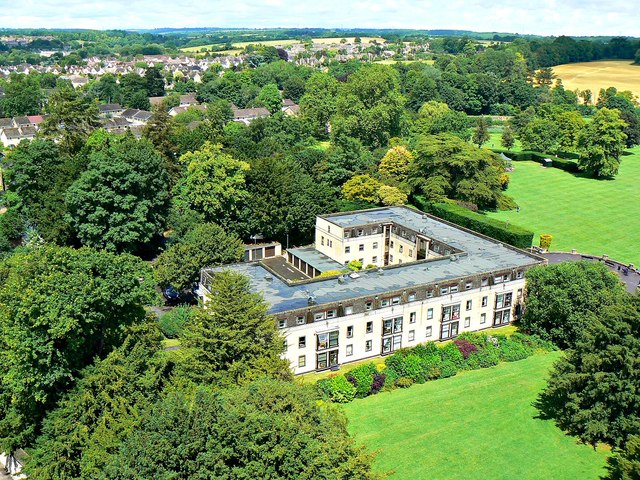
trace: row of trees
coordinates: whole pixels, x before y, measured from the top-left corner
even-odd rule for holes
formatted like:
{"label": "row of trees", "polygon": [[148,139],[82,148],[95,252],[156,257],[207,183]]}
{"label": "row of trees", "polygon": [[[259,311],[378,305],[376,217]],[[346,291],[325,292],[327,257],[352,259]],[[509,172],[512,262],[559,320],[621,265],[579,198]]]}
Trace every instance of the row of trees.
{"label": "row of trees", "polygon": [[554,367],[547,387],[539,398],[538,407],[544,415],[555,420],[560,428],[584,442],[595,446],[599,443],[605,443],[615,448],[618,454],[610,459],[609,479],[630,480],[640,477],[640,451],[637,446],[640,439],[640,388],[638,359],[640,355],[640,302],[637,296],[627,293],[617,277],[603,264],[581,262],[560,264],[531,270],[528,274],[527,293],[527,308],[521,326],[567,349],[567,353]]}

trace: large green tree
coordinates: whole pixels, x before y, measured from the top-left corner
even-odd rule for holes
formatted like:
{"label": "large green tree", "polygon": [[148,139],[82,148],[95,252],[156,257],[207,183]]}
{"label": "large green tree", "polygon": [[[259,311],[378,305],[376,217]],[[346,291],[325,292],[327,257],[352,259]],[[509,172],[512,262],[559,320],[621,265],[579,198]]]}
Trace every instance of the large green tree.
{"label": "large green tree", "polygon": [[279,90],[276,84],[271,83],[264,86],[260,91],[258,95],[256,100],[263,106],[272,114],[273,114],[281,110],[282,104],[282,97]]}
{"label": "large green tree", "polygon": [[268,306],[260,295],[252,291],[248,278],[236,272],[226,270],[215,273],[209,289],[212,293],[205,304],[206,308],[199,308],[182,333],[182,343],[184,354],[182,362],[178,369],[181,375],[197,383],[220,385],[242,383],[266,375],[282,378],[290,378],[289,363],[280,357],[284,352],[283,341],[274,318],[268,314]]}
{"label": "large green tree", "polygon": [[3,117],[8,117],[40,114],[43,101],[43,94],[37,79],[35,75],[20,74],[12,73],[4,86],[5,95],[0,98],[0,109]]}
{"label": "large green tree", "polygon": [[578,139],[578,144],[580,155],[578,162],[579,168],[586,171],[596,177],[612,177],[618,173],[620,158],[625,147],[627,136],[624,132],[628,125],[621,119],[619,110],[611,110],[605,107],[598,111],[591,122],[587,125]]}
{"label": "large green tree", "polygon": [[260,380],[243,387],[230,390],[217,395],[200,389],[192,396],[176,393],[157,403],[146,415],[141,427],[128,438],[106,471],[106,478],[131,480],[181,478],[193,478],[287,480],[310,480],[323,479],[346,480],[365,480],[383,477],[372,472],[371,464],[373,457],[354,445],[348,435],[344,414],[332,407],[318,405],[315,394],[311,388],[272,380]]}
{"label": "large green tree", "polygon": [[161,354],[161,336],[155,318],[150,318],[145,322],[131,326],[122,345],[100,360],[82,370],[76,386],[65,395],[56,408],[49,413],[43,422],[42,431],[28,457],[25,472],[33,480],[58,479],[91,480],[104,478],[104,469],[111,456],[117,452],[122,442],[136,430],[142,420],[144,409],[158,399],[168,378],[170,366],[166,356]]}
{"label": "large green tree", "polygon": [[625,290],[619,280],[603,263],[585,262],[569,262],[534,268],[527,272],[527,307],[520,326],[525,330],[552,341],[562,348],[573,347],[587,326],[604,306],[615,304]]}
{"label": "large green tree", "polygon": [[616,447],[624,447],[630,436],[640,434],[640,331],[640,299],[627,293],[624,298],[614,304],[602,308],[584,330],[566,356],[559,360],[551,374],[548,384],[539,401],[544,413],[553,417],[561,428],[585,442],[594,445],[603,442]]}
{"label": "large green tree", "polygon": [[136,140],[132,135],[127,135],[121,139],[111,138],[107,147],[90,154],[88,168],[69,188],[66,195],[66,203],[69,211],[68,218],[80,241],[85,245],[115,251],[134,251],[144,246],[162,232],[168,212],[169,204],[169,178],[162,158],[148,140]]}
{"label": "large green tree", "polygon": [[440,201],[449,198],[471,202],[481,207],[496,207],[502,196],[500,177],[504,172],[504,166],[501,160],[490,151],[478,148],[450,133],[432,136],[420,136],[413,151],[414,159],[410,166],[408,182],[416,193],[424,194],[433,201]]}
{"label": "large green tree", "polygon": [[84,248],[76,250],[64,247],[42,247],[37,249],[16,252],[0,264],[0,369],[3,373],[0,379],[0,449],[10,452],[27,445],[34,440],[40,420],[74,382],[81,369],[88,365],[97,357],[102,357],[123,341],[126,326],[141,321],[145,315],[143,306],[156,300],[152,271],[141,260],[129,255],[116,255]]}
{"label": "large green tree", "polygon": [[176,187],[177,202],[185,207],[203,213],[207,221],[217,223],[226,228],[232,228],[235,220],[242,216],[242,211],[249,197],[246,187],[246,173],[249,169],[249,164],[222,152],[220,146],[206,142],[200,150],[184,154],[179,160],[186,166],[186,174]]}
{"label": "large green tree", "polygon": [[201,268],[210,267],[241,261],[244,249],[242,241],[235,235],[215,224],[205,223],[196,226],[157,257],[155,264],[156,277],[159,284],[163,286],[172,286],[180,290],[190,287],[199,277]]}
{"label": "large green tree", "polygon": [[378,147],[387,145],[389,138],[400,134],[401,128],[401,118],[405,101],[400,92],[398,73],[390,67],[382,65],[373,64],[364,66],[350,76],[339,92],[336,101],[336,113],[331,120],[332,134],[334,138],[346,136],[358,139],[366,146]]}
{"label": "large green tree", "polygon": [[314,73],[309,79],[306,84],[305,93],[300,100],[300,110],[302,118],[310,124],[314,135],[319,138],[323,138],[327,136],[328,130],[328,123],[331,117],[336,112],[336,99],[339,88],[339,83],[334,77],[321,73]]}
{"label": "large green tree", "polygon": [[623,450],[618,451],[616,455],[608,458],[609,468],[609,474],[606,480],[636,480],[640,479],[640,435],[630,435]]}

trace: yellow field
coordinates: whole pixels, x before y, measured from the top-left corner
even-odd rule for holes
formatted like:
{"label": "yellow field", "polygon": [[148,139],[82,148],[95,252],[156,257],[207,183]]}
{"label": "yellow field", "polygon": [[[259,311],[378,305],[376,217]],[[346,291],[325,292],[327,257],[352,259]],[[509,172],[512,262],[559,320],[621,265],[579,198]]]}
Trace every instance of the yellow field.
{"label": "yellow field", "polygon": [[[255,42],[238,42],[233,44],[234,49],[222,51],[218,53],[233,54],[240,53],[243,48],[251,44],[259,44],[267,46],[288,46],[300,43],[299,40],[293,39],[286,40],[274,40]],[[329,38],[313,38],[314,43],[333,44],[339,44],[341,39],[344,38],[349,42],[353,42],[355,37],[331,37]],[[188,47],[180,49],[181,51],[189,53],[200,53],[203,48],[208,49],[217,44],[209,44],[195,47]],[[384,39],[380,37],[361,37],[362,44],[371,43],[375,40],[380,43],[384,43]]]}
{"label": "yellow field", "polygon": [[571,90],[579,89],[582,90],[589,89],[594,93],[594,102],[601,88],[616,87],[619,91],[630,90],[635,96],[640,96],[640,66],[634,65],[629,61],[596,61],[592,62],[579,63],[560,65],[553,68],[555,75],[561,79],[566,89]]}

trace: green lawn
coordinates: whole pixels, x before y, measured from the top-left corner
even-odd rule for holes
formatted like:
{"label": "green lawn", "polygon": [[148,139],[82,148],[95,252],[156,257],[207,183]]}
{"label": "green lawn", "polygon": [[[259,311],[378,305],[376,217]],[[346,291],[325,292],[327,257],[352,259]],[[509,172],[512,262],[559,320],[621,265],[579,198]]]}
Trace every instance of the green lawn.
{"label": "green lawn", "polygon": [[597,480],[605,471],[604,466],[607,453],[576,443],[575,439],[564,435],[550,420],[536,419],[537,411],[532,405],[544,385],[548,370],[561,353],[555,352],[512,363],[504,363],[492,368],[467,372],[452,378],[435,381],[358,400],[345,406],[350,430],[357,442],[378,453],[375,464],[378,471],[396,471],[391,480],[442,480],[446,479],[483,480],[546,480]]}
{"label": "green lawn", "polygon": [[520,211],[489,212],[489,216],[531,229],[535,232],[534,245],[538,243],[539,233],[549,233],[553,235],[551,250],[569,251],[574,248],[580,252],[597,255],[608,254],[611,258],[628,263],[640,264],[640,250],[637,246],[637,240],[640,236],[640,222],[637,217],[640,204],[640,147],[636,147],[623,156],[619,174],[612,180],[597,180],[580,175],[576,175],[554,168],[544,168],[534,162],[513,162],[514,171],[511,175],[511,182],[506,193],[514,198],[520,207]]}

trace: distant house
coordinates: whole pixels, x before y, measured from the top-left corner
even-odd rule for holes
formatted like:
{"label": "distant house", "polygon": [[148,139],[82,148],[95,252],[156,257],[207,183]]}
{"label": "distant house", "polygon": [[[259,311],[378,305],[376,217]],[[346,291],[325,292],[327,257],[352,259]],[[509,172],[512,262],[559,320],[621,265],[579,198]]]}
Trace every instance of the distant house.
{"label": "distant house", "polygon": [[119,133],[124,132],[129,129],[131,124],[126,118],[118,117],[112,117],[114,118],[105,119],[104,123],[104,127],[106,131],[113,133]]}
{"label": "distant house", "polygon": [[14,147],[18,145],[22,140],[27,139],[31,139],[35,138],[37,132],[35,128],[29,125],[17,128],[5,128],[0,131],[0,141],[4,146],[9,147]]}
{"label": "distant house", "polygon": [[300,109],[299,105],[294,102],[290,99],[284,99],[283,101],[283,105],[281,109],[285,114],[294,116],[298,114]]}
{"label": "distant house", "polygon": [[15,125],[12,118],[0,118],[0,129],[11,128],[15,127]]}
{"label": "distant house", "polygon": [[180,106],[188,106],[197,105],[198,103],[196,99],[196,94],[194,93],[187,93],[189,94],[180,95]]}
{"label": "distant house", "polygon": [[258,118],[270,116],[270,112],[265,108],[251,108],[247,109],[239,109],[233,110],[234,117],[233,121],[248,124],[252,121]]}
{"label": "distant house", "polygon": [[149,97],[149,102],[152,107],[156,107],[161,105],[166,98],[167,97],[161,96],[157,97]]}
{"label": "distant house", "polygon": [[36,127],[36,128],[44,121],[44,117],[40,115],[36,115],[32,116],[28,116],[27,118],[29,119],[30,125]]}
{"label": "distant house", "polygon": [[30,126],[32,124],[31,123],[28,117],[24,116],[20,116],[18,117],[14,117],[14,123],[16,127]]}
{"label": "distant house", "polygon": [[99,114],[103,116],[112,115],[116,115],[120,113],[124,110],[122,106],[118,104],[102,104],[98,106]]}
{"label": "distant house", "polygon": [[144,110],[134,109],[126,109],[118,116],[125,119],[135,125],[143,125],[147,123],[152,116],[152,112]]}
{"label": "distant house", "polygon": [[193,109],[198,110],[204,112],[206,111],[206,105],[192,104],[194,105],[187,106],[183,106],[173,107],[168,111],[169,115],[174,116],[179,115],[177,114],[183,113],[190,109]]}

